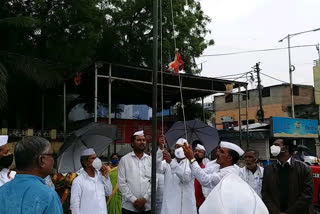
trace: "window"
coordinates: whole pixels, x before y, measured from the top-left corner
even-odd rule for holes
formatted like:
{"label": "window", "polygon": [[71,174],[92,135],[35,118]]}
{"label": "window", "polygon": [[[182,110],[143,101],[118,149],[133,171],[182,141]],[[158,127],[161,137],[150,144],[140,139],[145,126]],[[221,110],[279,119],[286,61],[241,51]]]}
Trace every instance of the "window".
{"label": "window", "polygon": [[262,97],[270,97],[270,89],[268,86],[267,88],[263,88],[262,93]]}
{"label": "window", "polygon": [[[243,99],[245,102],[246,98],[246,95],[243,95],[242,97],[242,101]],[[248,91],[248,100],[250,100],[250,93]]]}
{"label": "window", "polygon": [[225,96],[225,103],[232,103],[233,101],[233,94],[229,94]]}
{"label": "window", "polygon": [[293,86],[293,95],[295,96],[299,96],[299,87],[297,86]]}
{"label": "window", "polygon": [[[249,120],[248,119],[249,124],[254,124],[255,122],[255,120],[253,119]],[[245,120],[243,120],[242,123],[242,125],[247,125],[247,121]]]}

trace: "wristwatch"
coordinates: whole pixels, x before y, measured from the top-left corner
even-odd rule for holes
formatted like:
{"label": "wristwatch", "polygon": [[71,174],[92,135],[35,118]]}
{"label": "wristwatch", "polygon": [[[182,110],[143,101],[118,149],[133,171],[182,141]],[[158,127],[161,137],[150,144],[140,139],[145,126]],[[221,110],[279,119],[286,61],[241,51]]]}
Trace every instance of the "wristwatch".
{"label": "wristwatch", "polygon": [[190,162],[191,164],[197,160],[194,158],[190,160]]}

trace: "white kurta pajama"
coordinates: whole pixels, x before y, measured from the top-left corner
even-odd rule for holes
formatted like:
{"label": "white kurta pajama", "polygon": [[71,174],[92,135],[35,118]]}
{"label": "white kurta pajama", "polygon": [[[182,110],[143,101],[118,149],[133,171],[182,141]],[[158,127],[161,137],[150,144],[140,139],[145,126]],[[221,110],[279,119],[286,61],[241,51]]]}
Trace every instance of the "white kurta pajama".
{"label": "white kurta pajama", "polygon": [[261,193],[262,186],[263,174],[264,168],[257,166],[257,170],[253,173],[248,169],[246,167],[240,168],[240,177],[250,185],[255,191],[260,198],[262,198]]}
{"label": "white kurta pajama", "polygon": [[133,204],[139,198],[145,198],[147,201],[145,205],[145,211],[151,210],[151,157],[145,153],[140,160],[133,151],[121,158],[118,167],[118,183],[119,189],[122,194],[122,208],[132,211],[137,212],[137,211]]}
{"label": "white kurta pajama", "polygon": [[105,178],[99,171],[95,170],[95,177],[90,177],[84,169],[81,169],[79,176],[75,178],[72,184],[71,191],[71,195],[70,208],[73,214],[93,214],[91,213],[100,214],[107,214],[107,210],[106,197],[111,195],[112,191],[112,185],[109,178]]}
{"label": "white kurta pajama", "polygon": [[[157,168],[158,172],[164,174],[164,186],[163,201],[162,205],[161,214],[197,214],[194,186],[194,179],[191,172],[189,160],[185,159],[179,162],[174,158],[169,165],[167,162],[161,162],[162,164]],[[162,160],[162,156],[157,154],[157,163]]]}
{"label": "white kurta pajama", "polygon": [[157,185],[156,198],[155,213],[157,214],[161,214],[162,203],[163,199],[164,185],[164,174],[162,174],[157,172],[156,177],[157,175],[157,182],[158,180]]}
{"label": "white kurta pajama", "polygon": [[200,183],[203,187],[209,188],[212,190],[221,180],[224,176],[230,173],[233,173],[239,176],[240,175],[240,171],[238,166],[234,165],[229,166],[221,169],[217,167],[213,167],[207,168],[202,169],[196,161],[191,164],[192,174]]}
{"label": "white kurta pajama", "polygon": [[[205,168],[201,168],[208,174],[215,172],[219,170],[220,166],[217,162],[216,164],[216,160],[216,159],[209,162],[205,165]],[[212,190],[212,188],[208,188],[208,187],[201,186],[204,197],[207,198],[207,197],[210,193]]]}
{"label": "white kurta pajama", "polygon": [[[14,176],[11,178],[8,177],[8,175],[10,172],[11,171],[7,168],[3,168],[0,172],[0,186],[1,186],[10,181],[14,178]],[[15,176],[15,173],[14,174]]]}

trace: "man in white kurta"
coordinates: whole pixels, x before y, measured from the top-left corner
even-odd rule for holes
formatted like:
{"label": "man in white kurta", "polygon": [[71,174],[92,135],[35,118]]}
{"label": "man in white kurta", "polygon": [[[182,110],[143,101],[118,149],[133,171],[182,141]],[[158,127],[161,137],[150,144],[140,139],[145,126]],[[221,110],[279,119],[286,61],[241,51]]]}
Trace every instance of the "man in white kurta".
{"label": "man in white kurta", "polygon": [[176,144],[176,148],[175,153],[176,158],[171,160],[170,154],[166,151],[163,151],[163,157],[160,152],[159,156],[159,149],[157,155],[157,163],[163,159],[167,162],[161,162],[162,164],[157,170],[159,172],[164,174],[164,190],[161,214],[196,214],[196,204],[194,188],[194,179],[191,172],[190,165],[189,161],[185,158],[182,147],[183,143],[187,143],[185,139],[179,139]]}
{"label": "man in white kurta", "polygon": [[134,151],[129,153],[121,158],[118,167],[118,181],[119,189],[122,194],[122,213],[150,213],[151,207],[151,157],[144,153],[146,146],[146,140],[143,131],[138,131],[133,134],[131,141],[131,145]]}
{"label": "man in white kurta", "polygon": [[245,165],[244,167],[240,169],[240,177],[250,185],[255,191],[260,198],[261,198],[261,191],[262,187],[263,173],[264,169],[257,164],[259,153],[254,150],[250,149],[246,151],[244,155]]}
{"label": "man in white kurta", "polygon": [[8,136],[6,135],[0,135],[0,186],[12,180],[14,177],[16,173],[16,172],[9,169],[9,168],[13,161],[13,155],[10,151],[10,149],[7,143],[8,143]]}
{"label": "man in white kurta", "polygon": [[202,169],[199,165],[194,157],[193,153],[191,148],[186,145],[183,146],[186,157],[190,160],[191,165],[192,175],[199,181],[202,186],[213,189],[221,180],[224,176],[230,173],[235,173],[233,174],[240,175],[239,167],[235,165],[244,152],[240,147],[235,144],[223,141],[222,141],[217,152],[217,163],[221,166],[218,168],[214,167],[206,168]]}
{"label": "man in white kurta", "polygon": [[[216,159],[214,160],[213,160],[209,162],[204,166],[206,167],[201,169],[207,174],[210,174],[219,170],[220,166],[220,165],[216,163]],[[212,190],[212,188],[202,186],[202,191],[205,198],[209,195]]]}
{"label": "man in white kurta", "polygon": [[92,149],[88,149],[82,153],[81,162],[84,168],[79,171],[79,175],[75,178],[72,184],[71,191],[71,195],[70,208],[73,214],[107,214],[107,210],[106,197],[111,195],[112,191],[112,185],[108,176],[106,179],[107,173],[106,165],[102,166],[100,161],[101,170],[100,171],[93,167],[93,164],[96,158],[96,154]]}

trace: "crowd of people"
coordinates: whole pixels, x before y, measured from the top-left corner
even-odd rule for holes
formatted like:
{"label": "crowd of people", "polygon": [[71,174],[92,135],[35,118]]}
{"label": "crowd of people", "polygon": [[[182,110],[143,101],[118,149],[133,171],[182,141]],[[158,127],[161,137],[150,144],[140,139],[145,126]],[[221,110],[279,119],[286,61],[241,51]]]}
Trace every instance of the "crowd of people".
{"label": "crowd of people", "polygon": [[[207,152],[205,148],[200,141],[190,142],[182,138],[178,139],[173,150],[168,147],[164,136],[160,136],[156,157],[152,157],[146,153],[147,144],[143,131],[137,131],[132,135],[131,144],[133,151],[120,158],[117,153],[111,154],[111,164],[107,165],[103,163],[92,148],[84,149],[79,158],[82,167],[78,172],[59,173],[51,177],[54,165],[55,155],[50,143],[46,139],[39,137],[25,137],[15,145],[14,154],[11,154],[8,144],[8,136],[0,136],[0,214],[38,213],[107,214],[146,214],[151,213],[151,186],[152,181],[151,172],[152,158],[156,159],[157,183],[155,213],[164,214],[231,214],[235,213],[244,214],[254,213],[287,214],[308,214],[313,213],[312,201],[313,197],[313,181],[311,169],[307,165],[293,157],[293,145],[291,141],[283,139],[276,139],[270,148],[271,154],[275,157],[276,161],[264,168],[258,165],[259,154],[256,150],[250,149],[243,151],[237,144],[221,141],[215,150]],[[237,164],[241,157],[244,161],[245,166],[241,169]],[[15,171],[9,169],[15,159]],[[211,152],[211,160],[208,159],[208,152]]]}

